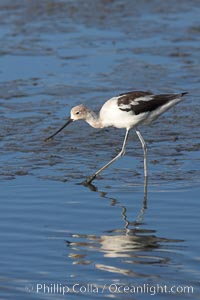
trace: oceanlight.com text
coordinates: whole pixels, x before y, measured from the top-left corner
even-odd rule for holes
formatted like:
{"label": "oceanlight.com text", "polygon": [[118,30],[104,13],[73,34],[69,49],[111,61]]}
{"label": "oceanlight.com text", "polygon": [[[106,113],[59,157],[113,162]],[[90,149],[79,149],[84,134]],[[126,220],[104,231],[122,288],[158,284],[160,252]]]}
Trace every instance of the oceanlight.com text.
{"label": "oceanlight.com text", "polygon": [[25,288],[27,292],[31,292],[39,294],[39,293],[44,294],[60,294],[64,295],[69,294],[96,294],[100,293],[111,294],[148,294],[153,296],[160,294],[175,294],[179,295],[184,294],[193,294],[194,290],[193,286],[185,285],[173,285],[169,286],[164,284],[163,285],[159,284],[152,285],[147,283],[142,285],[136,285],[132,284],[128,285],[112,283],[108,284],[98,285],[94,283],[83,284],[79,283],[75,283],[71,285],[64,284],[58,283],[47,283],[49,284],[42,283],[38,283],[34,286],[26,286]]}

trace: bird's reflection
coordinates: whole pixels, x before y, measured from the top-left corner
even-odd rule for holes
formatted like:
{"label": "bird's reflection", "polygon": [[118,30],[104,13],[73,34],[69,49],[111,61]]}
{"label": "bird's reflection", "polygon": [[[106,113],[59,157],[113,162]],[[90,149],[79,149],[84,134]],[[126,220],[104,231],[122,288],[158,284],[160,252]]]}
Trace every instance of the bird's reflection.
{"label": "bird's reflection", "polygon": [[[71,234],[72,241],[67,241],[70,251],[69,257],[72,259],[74,264],[79,264],[83,265],[88,264],[95,264],[96,268],[104,271],[118,273],[131,276],[140,276],[145,277],[150,275],[143,273],[139,273],[136,271],[134,266],[138,265],[166,264],[170,260],[168,256],[163,255],[163,251],[158,251],[159,248],[163,248],[163,245],[167,243],[179,242],[179,240],[174,240],[156,236],[156,231],[151,229],[144,228],[144,221],[145,213],[147,210],[147,179],[144,186],[144,196],[141,208],[134,220],[129,220],[127,209],[125,206],[120,206],[119,200],[107,197],[107,193],[100,191],[96,188],[91,190],[98,191],[101,197],[109,199],[111,204],[115,206],[118,205],[121,207],[121,215],[124,225],[122,228],[108,230],[103,234],[99,236],[95,235],[81,234]],[[90,257],[90,251],[95,251],[102,254],[100,261],[94,261]],[[110,258],[110,264],[107,258]]]}

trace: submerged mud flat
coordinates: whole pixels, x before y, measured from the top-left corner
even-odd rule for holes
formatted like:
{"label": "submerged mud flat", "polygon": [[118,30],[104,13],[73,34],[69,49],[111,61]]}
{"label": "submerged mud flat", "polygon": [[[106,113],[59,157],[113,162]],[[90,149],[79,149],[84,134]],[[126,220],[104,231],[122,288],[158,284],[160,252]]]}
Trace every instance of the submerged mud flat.
{"label": "submerged mud flat", "polygon": [[[2,245],[0,253],[3,299],[44,299],[50,296],[43,292],[37,293],[36,285],[43,282],[50,286],[55,283],[70,287],[69,294],[78,300],[81,294],[72,292],[73,285],[86,286],[91,283],[100,290],[105,285],[105,293],[86,292],[85,297],[94,299],[108,297],[128,299],[134,295],[109,292],[109,286],[113,284],[124,287],[148,284],[153,286],[166,284],[168,288],[175,285],[193,287],[193,292],[180,294],[183,299],[197,299],[199,276],[199,242],[197,238],[199,229],[199,187],[200,171],[199,162],[200,152],[199,57],[200,10],[199,1],[123,1],[119,0],[81,1],[50,1],[0,0],[0,149],[0,178],[2,190],[1,195],[0,224],[3,229],[0,234]],[[83,103],[97,112],[106,100],[113,96],[131,90],[150,90],[156,93],[189,92],[186,99],[161,117],[149,127],[140,128],[148,146],[149,176],[147,200],[143,192],[143,156],[141,146],[133,129],[130,135],[125,156],[104,172],[94,183],[94,187],[90,190],[80,184],[86,176],[91,174],[119,152],[125,132],[114,128],[99,130],[93,129],[83,122],[75,122],[48,143],[43,140],[65,123],[72,106]],[[179,293],[160,294],[163,299],[176,299]],[[50,293],[58,300],[64,297],[59,293]],[[144,293],[139,298],[148,299],[149,295]]]}
{"label": "submerged mud flat", "polygon": [[[199,107],[196,103],[198,94],[199,36],[198,24],[195,20],[199,10],[187,9],[187,1],[177,2],[170,6],[153,1],[149,3],[144,1],[136,5],[134,1],[123,3],[123,1],[75,1],[36,1],[32,2],[20,1],[1,1],[1,34],[2,46],[0,59],[1,65],[1,121],[1,179],[15,178],[19,174],[33,174],[38,177],[42,168],[42,173],[51,173],[49,165],[53,166],[53,172],[58,180],[57,168],[62,169],[65,163],[71,165],[66,172],[66,179],[75,177],[73,162],[79,160],[78,165],[82,164],[80,159],[88,160],[87,165],[92,170],[96,154],[100,158],[104,149],[110,158],[121,145],[124,132],[110,129],[99,132],[81,124],[74,125],[54,141],[48,144],[43,143],[44,138],[64,121],[72,106],[82,102],[98,110],[106,99],[121,92],[133,89],[151,90],[155,92],[169,92],[190,91],[187,100],[157,122],[158,125],[143,129],[144,135],[150,142],[149,158],[155,164],[161,160],[164,152],[165,161],[184,164],[184,157],[189,156],[195,166],[196,154],[199,150]],[[142,159],[140,145],[136,143],[133,133],[128,153],[133,156],[131,149],[137,147],[136,158]],[[198,170],[194,168],[191,175],[191,168],[182,171],[181,178],[198,178]],[[176,171],[170,175],[174,180],[177,176]],[[82,176],[80,168],[78,176]],[[59,179],[63,180],[63,173]],[[159,158],[159,150],[162,154]]]}

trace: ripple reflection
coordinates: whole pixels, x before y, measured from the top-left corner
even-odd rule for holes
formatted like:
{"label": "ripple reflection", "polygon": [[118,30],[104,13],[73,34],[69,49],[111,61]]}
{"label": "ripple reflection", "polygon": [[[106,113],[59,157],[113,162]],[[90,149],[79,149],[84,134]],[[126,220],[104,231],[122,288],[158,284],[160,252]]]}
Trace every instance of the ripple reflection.
{"label": "ripple reflection", "polygon": [[[147,206],[147,198],[144,197],[143,205],[136,219],[132,221],[128,220],[127,215],[127,208],[124,206],[121,207],[121,216],[125,227],[108,230],[100,235],[83,234],[77,233],[71,235],[71,241],[67,240],[67,245],[70,250],[69,257],[73,260],[73,264],[82,265],[94,265],[96,269],[107,272],[122,274],[128,276],[151,277],[157,277],[157,275],[152,275],[151,271],[147,268],[139,271],[136,267],[140,265],[151,266],[157,264],[161,266],[169,264],[171,261],[171,252],[173,252],[173,247],[177,252],[177,243],[183,241],[178,239],[172,239],[161,237],[156,234],[156,230],[143,227],[147,225],[143,221]],[[114,205],[118,205],[118,201],[111,199],[111,200]],[[101,193],[102,197],[106,197],[106,193]],[[176,243],[175,247],[172,245]]]}

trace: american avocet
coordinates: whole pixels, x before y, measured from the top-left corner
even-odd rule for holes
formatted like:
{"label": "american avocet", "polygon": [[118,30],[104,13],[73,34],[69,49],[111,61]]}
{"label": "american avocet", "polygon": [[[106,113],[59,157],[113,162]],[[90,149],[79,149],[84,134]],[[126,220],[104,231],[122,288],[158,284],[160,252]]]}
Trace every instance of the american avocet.
{"label": "american avocet", "polygon": [[73,121],[80,120],[84,120],[90,125],[95,128],[113,127],[126,129],[126,133],[124,139],[121,151],[110,161],[91,176],[86,179],[85,183],[91,183],[96,177],[99,174],[120,157],[124,155],[127,141],[130,129],[134,127],[137,135],[142,145],[144,156],[144,175],[147,179],[147,149],[146,144],[140,132],[137,127],[138,125],[149,124],[166,111],[184,99],[181,97],[188,93],[187,92],[176,94],[163,94],[155,95],[150,92],[134,91],[121,94],[106,101],[102,107],[98,115],[94,112],[83,105],[74,106],[71,110],[71,115],[63,126],[53,134],[46,139],[46,141],[52,138]]}

